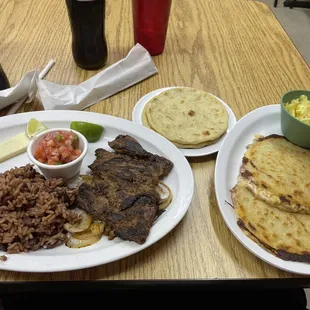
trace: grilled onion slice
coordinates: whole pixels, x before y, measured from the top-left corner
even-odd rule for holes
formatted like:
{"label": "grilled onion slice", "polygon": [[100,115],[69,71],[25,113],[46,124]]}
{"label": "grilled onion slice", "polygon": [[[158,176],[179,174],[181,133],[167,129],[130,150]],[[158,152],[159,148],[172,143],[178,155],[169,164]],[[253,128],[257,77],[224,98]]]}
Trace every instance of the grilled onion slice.
{"label": "grilled onion slice", "polygon": [[67,240],[66,245],[67,246],[71,248],[80,248],[92,245],[100,240],[103,234],[104,228],[104,223],[98,221],[93,223],[92,223],[87,230],[80,232],[75,233]]}
{"label": "grilled onion slice", "polygon": [[92,218],[91,215],[87,214],[86,212],[82,211],[79,215],[79,217],[81,220],[77,226],[76,224],[76,226],[69,223],[65,223],[64,227],[68,232],[74,233],[81,232],[87,230],[90,226],[92,222]]}
{"label": "grilled onion slice", "polygon": [[78,239],[74,237],[74,235],[67,240],[66,245],[67,246],[71,248],[80,248],[84,247],[89,246],[99,241],[101,237],[102,236],[97,236],[93,235],[88,239]]}
{"label": "grilled onion slice", "polygon": [[172,192],[170,188],[165,184],[161,182],[159,182],[155,189],[157,189],[156,190],[160,196],[159,207],[160,210],[164,209],[168,207],[172,200]]}
{"label": "grilled onion slice", "polygon": [[104,231],[104,227],[105,227],[104,223],[100,221],[95,221],[97,222],[93,222],[90,226],[90,230],[91,230],[93,234],[97,236],[98,235],[102,236]]}
{"label": "grilled onion slice", "polygon": [[70,237],[68,239],[65,245],[71,248],[80,248],[84,247],[89,246],[97,242],[101,239],[102,235],[103,234],[95,234],[93,233],[91,228],[90,227],[86,230],[81,232],[75,233]]}

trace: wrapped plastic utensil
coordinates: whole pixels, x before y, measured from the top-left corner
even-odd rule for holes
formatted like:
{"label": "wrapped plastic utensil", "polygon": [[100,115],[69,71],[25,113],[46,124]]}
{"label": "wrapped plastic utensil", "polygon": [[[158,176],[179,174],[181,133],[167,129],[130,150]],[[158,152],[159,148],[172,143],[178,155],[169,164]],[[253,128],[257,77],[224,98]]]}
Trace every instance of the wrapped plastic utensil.
{"label": "wrapped plastic utensil", "polygon": [[61,85],[44,80],[37,79],[38,92],[45,110],[82,110],[127,88],[159,72],[153,62],[152,58],[146,49],[137,43],[130,51],[126,57],[108,67],[94,76],[78,85]]}
{"label": "wrapped plastic utensil", "polygon": [[37,87],[38,71],[34,70],[32,70],[25,74],[19,82],[13,87],[0,91],[0,109],[2,109],[14,103],[23,98],[29,98],[28,101],[32,101],[35,96],[37,91]]}

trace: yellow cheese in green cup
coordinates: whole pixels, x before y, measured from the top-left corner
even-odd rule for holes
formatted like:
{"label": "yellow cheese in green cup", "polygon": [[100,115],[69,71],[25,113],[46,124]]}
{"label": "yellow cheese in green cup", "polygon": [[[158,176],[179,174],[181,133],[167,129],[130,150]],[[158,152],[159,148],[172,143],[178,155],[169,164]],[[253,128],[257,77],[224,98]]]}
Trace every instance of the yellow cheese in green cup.
{"label": "yellow cheese in green cup", "polygon": [[285,103],[285,109],[293,116],[306,124],[310,125],[310,101],[306,95],[302,95],[297,98],[292,100],[289,102]]}
{"label": "yellow cheese in green cup", "polygon": [[280,102],[281,110],[281,129],[282,133],[290,142],[303,148],[310,149],[310,124],[308,124],[307,120],[310,116],[308,112],[308,107],[310,104],[308,98],[310,98],[310,90],[293,90],[288,92],[283,95]]}

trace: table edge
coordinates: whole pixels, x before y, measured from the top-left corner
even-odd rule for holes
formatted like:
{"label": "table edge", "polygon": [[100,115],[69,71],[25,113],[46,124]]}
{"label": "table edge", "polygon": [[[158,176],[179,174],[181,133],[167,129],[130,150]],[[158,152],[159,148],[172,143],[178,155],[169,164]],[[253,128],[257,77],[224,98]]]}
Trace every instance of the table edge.
{"label": "table edge", "polygon": [[25,293],[66,292],[77,292],[80,290],[84,292],[95,292],[99,290],[106,290],[110,291],[119,290],[137,290],[141,291],[164,290],[177,290],[196,291],[208,289],[217,290],[229,289],[260,288],[269,289],[276,288],[310,288],[310,278],[282,279],[271,278],[269,279],[258,279],[217,279],[195,280],[109,280],[57,281],[52,282],[44,281],[2,281],[0,284],[0,295],[7,294]]}

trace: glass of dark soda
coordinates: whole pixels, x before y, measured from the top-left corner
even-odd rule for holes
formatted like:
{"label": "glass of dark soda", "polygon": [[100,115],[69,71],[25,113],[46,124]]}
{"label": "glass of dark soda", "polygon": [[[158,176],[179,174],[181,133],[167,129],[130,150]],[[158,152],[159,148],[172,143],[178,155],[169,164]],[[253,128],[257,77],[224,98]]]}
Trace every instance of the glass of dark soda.
{"label": "glass of dark soda", "polygon": [[93,70],[101,68],[106,64],[108,55],[107,46],[105,35],[105,0],[66,0],[67,11],[69,18],[72,35],[72,53],[76,64],[81,68],[88,70]]}
{"label": "glass of dark soda", "polygon": [[170,13],[171,5],[172,0],[132,0],[133,25],[134,29],[134,36],[135,44],[138,43],[148,50],[151,55],[157,55],[161,54],[164,50],[167,32]]}

